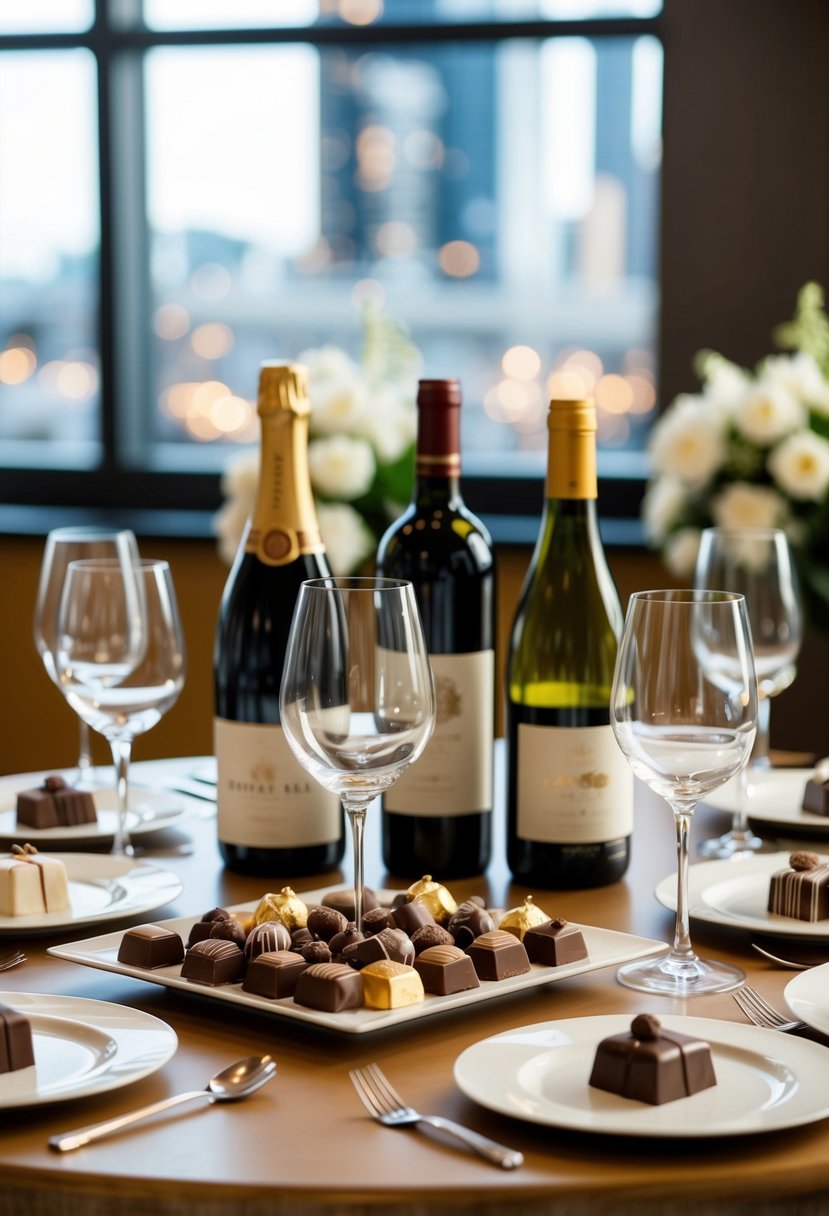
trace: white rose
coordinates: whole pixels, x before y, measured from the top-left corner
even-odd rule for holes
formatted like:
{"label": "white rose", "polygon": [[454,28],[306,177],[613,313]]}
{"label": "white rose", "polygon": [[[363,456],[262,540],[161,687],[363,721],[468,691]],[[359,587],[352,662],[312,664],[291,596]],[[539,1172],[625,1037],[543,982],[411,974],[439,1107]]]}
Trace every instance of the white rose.
{"label": "white rose", "polygon": [[643,500],[642,513],[646,536],[652,544],[661,544],[680,516],[686,504],[686,490],[677,478],[667,475],[655,479],[648,487]]}
{"label": "white rose", "polygon": [[792,356],[770,356],[762,364],[760,370],[762,377],[782,385],[803,402],[823,414],[829,414],[829,385],[814,357],[804,352],[799,352]]}
{"label": "white rose", "polygon": [[711,511],[715,523],[718,527],[735,529],[746,528],[772,528],[780,526],[785,520],[787,513],[786,502],[772,487],[759,486],[744,482],[735,482],[728,485],[712,500]]}
{"label": "white rose", "polygon": [[689,580],[693,575],[696,563],[700,540],[700,529],[687,527],[678,530],[668,538],[662,553],[663,559],[669,571],[676,577]]}
{"label": "white rose", "polygon": [[750,382],[749,378],[743,369],[723,358],[709,360],[705,369],[706,376],[705,397],[717,405],[729,412],[744,394]]}
{"label": "white rose", "polygon": [[373,552],[375,547],[375,538],[359,513],[347,504],[332,504],[318,503],[317,508],[318,521],[332,572],[336,575],[348,574]]}
{"label": "white rose", "polygon": [[406,400],[390,385],[381,385],[370,392],[371,405],[370,411],[359,427],[359,433],[371,442],[382,464],[394,463],[416,439],[417,417],[413,400]]}
{"label": "white rose", "polygon": [[308,454],[312,486],[322,497],[347,501],[360,497],[368,491],[374,478],[376,463],[371,445],[365,440],[341,435],[313,440],[309,445]]}
{"label": "white rose", "polygon": [[770,446],[788,434],[804,426],[806,422],[806,412],[796,395],[785,385],[772,379],[763,378],[748,389],[742,398],[735,404],[733,416],[735,427],[747,440],[761,446]]}
{"label": "white rose", "polygon": [[357,366],[349,355],[340,347],[331,344],[316,348],[307,349],[300,354],[298,361],[306,367],[309,381],[322,382],[326,380],[346,380],[355,378],[360,374]]}
{"label": "white rose", "polygon": [[776,447],[769,457],[768,467],[774,479],[784,492],[794,499],[820,501],[824,498],[829,487],[829,441],[807,430],[790,436]]}
{"label": "white rose", "polygon": [[673,475],[687,485],[699,486],[707,482],[723,463],[726,453],[724,417],[720,410],[711,409],[711,403],[698,396],[684,395],[677,398],[671,407],[654,426],[650,444],[650,450],[654,466],[659,473]]}

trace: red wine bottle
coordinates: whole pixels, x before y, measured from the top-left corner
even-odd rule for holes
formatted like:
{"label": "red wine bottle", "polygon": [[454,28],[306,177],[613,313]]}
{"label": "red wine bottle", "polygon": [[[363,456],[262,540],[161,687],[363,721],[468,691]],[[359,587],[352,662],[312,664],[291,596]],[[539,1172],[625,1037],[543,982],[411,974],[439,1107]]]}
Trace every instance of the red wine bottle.
{"label": "red wine bottle", "polygon": [[261,370],[257,408],[261,424],[261,449],[258,487],[252,517],[225,586],[215,640],[214,667],[215,714],[214,743],[218,766],[217,815],[219,850],[226,865],[240,872],[281,876],[311,874],[335,868],[344,852],[344,822],[338,797],[322,788],[299,764],[285,740],[279,722],[279,690],[294,606],[302,580],[330,575],[317,523],[307,463],[308,420],[310,411],[303,366],[296,364],[264,363]]}
{"label": "red wine bottle", "polygon": [[381,539],[377,559],[378,573],[411,581],[419,607],[436,684],[437,722],[433,736],[419,760],[383,795],[382,822],[383,856],[386,869],[399,876],[418,877],[425,873],[447,878],[480,874],[490,861],[491,843],[494,710],[495,565],[491,541],[482,523],[465,506],[460,491],[460,387],[457,380],[421,380],[418,393],[418,431],[413,502]]}

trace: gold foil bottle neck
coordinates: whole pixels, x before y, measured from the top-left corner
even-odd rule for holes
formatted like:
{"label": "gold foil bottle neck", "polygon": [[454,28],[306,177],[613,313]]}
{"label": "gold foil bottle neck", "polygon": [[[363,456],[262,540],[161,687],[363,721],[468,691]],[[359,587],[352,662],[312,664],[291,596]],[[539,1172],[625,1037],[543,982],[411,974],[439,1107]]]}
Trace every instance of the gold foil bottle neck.
{"label": "gold foil bottle neck", "polygon": [[590,398],[583,399],[552,399],[549,404],[547,424],[549,431],[562,430],[588,432],[596,432],[597,428],[595,405]]}
{"label": "gold foil bottle neck", "polygon": [[596,446],[597,423],[595,407],[591,399],[563,400],[554,398],[550,403],[548,417],[548,462],[545,495],[548,499],[577,500],[595,499],[597,495]]}
{"label": "gold foil bottle neck", "polygon": [[307,368],[302,364],[293,362],[267,361],[262,363],[260,370],[257,411],[261,418],[281,412],[289,412],[299,416],[307,416],[311,409],[307,386]]}

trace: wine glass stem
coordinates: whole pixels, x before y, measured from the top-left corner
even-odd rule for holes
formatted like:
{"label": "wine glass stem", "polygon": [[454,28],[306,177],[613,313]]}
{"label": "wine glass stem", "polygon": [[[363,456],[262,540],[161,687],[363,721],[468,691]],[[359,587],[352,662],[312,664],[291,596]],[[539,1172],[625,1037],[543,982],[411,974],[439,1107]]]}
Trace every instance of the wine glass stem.
{"label": "wine glass stem", "polygon": [[688,888],[689,882],[689,842],[692,810],[673,806],[676,831],[677,863],[677,915],[672,957],[678,961],[689,961],[695,958],[690,937]]}
{"label": "wine glass stem", "polygon": [[111,740],[111,748],[115,770],[118,811],[115,836],[112,850],[114,854],[131,855],[132,851],[126,827],[127,815],[128,781],[128,771],[131,754],[131,739],[120,738]]}
{"label": "wine glass stem", "polygon": [[365,806],[350,806],[346,802],[345,806],[350,820],[352,830],[355,915],[356,930],[361,931],[363,909],[364,869],[364,828],[366,812]]}
{"label": "wine glass stem", "polygon": [[757,731],[749,762],[750,766],[755,769],[765,769],[771,767],[770,754],[770,718],[771,698],[765,695],[759,694],[757,705]]}
{"label": "wine glass stem", "polygon": [[88,725],[83,719],[79,717],[79,745],[77,765],[78,771],[78,785],[87,785],[92,775],[92,758],[91,753],[90,730]]}

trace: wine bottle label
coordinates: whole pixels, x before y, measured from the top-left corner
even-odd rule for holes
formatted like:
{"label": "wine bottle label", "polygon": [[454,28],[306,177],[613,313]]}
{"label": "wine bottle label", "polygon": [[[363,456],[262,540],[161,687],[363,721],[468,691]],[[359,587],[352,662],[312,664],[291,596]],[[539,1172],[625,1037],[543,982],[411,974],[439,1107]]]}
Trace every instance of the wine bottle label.
{"label": "wine bottle label", "polygon": [[341,831],[341,815],[339,798],[318,784],[299,763],[291,751],[280,726],[241,723],[215,718],[214,723],[214,749],[217,760],[217,817],[218,839],[227,844],[255,848],[296,848],[338,841]]}
{"label": "wine bottle label", "polygon": [[492,807],[493,724],[494,720],[494,651],[487,651],[463,654],[431,654],[430,659],[435,682],[437,713],[433,735],[420,757],[384,795],[384,808],[388,811],[414,816],[441,817],[490,811]]}
{"label": "wine bottle label", "polygon": [[633,823],[633,778],[628,762],[618,746],[610,726],[561,728],[519,723],[517,727],[517,835],[522,839],[550,843],[597,843],[630,835]]}

